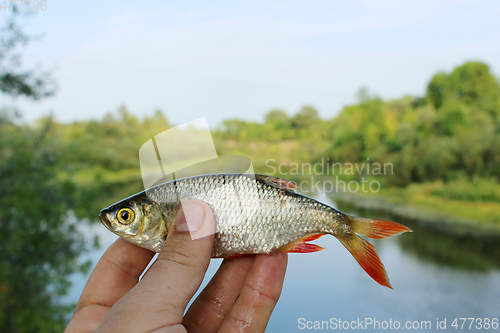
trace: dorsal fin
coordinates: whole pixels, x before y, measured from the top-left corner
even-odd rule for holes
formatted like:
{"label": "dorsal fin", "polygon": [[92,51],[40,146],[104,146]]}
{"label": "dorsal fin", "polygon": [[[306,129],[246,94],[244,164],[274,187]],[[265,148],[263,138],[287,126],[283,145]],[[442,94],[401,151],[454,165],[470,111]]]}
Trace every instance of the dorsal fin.
{"label": "dorsal fin", "polygon": [[289,181],[276,177],[264,175],[255,175],[256,179],[269,185],[275,188],[290,192],[295,192],[295,191],[298,187],[297,185]]}

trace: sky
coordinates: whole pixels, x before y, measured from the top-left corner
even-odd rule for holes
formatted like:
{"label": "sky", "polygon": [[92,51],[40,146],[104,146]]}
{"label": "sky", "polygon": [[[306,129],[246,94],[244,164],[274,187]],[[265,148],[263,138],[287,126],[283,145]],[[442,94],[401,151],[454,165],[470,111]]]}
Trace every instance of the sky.
{"label": "sky", "polygon": [[[102,117],[124,105],[136,116],[150,115],[159,107],[171,122],[178,124],[205,116],[213,127],[227,119],[236,118],[253,121],[262,121],[265,113],[276,107],[294,115],[303,105],[315,106],[324,119],[336,117],[343,107],[356,102],[356,92],[363,86],[384,99],[400,98],[405,95],[423,96],[428,81],[436,71],[449,71],[466,61],[475,60],[486,62],[498,77],[500,69],[500,2],[463,0],[417,1],[370,0],[348,1],[313,0],[305,1],[237,1],[107,1],[47,0],[47,11],[39,12],[22,21],[26,31],[43,37],[22,50],[24,68],[41,64],[44,69],[52,69],[59,88],[55,96],[35,103],[21,98],[14,100],[0,94],[0,105],[15,105],[20,109],[25,120],[31,121],[51,112],[57,121],[65,122]],[[2,26],[9,13],[0,10]]]}

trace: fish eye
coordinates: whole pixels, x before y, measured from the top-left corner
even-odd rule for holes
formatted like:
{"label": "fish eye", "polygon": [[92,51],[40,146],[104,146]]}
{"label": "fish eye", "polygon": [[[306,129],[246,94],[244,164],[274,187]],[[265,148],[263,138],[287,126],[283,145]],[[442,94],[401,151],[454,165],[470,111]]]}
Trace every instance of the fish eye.
{"label": "fish eye", "polygon": [[134,221],[135,215],[135,214],[132,209],[128,208],[123,208],[118,211],[116,216],[118,220],[121,224],[129,224]]}

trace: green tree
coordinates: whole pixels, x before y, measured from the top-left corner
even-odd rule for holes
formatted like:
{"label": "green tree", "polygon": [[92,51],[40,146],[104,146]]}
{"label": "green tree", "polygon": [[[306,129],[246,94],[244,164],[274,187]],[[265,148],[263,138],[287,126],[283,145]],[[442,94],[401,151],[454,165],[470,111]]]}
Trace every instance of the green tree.
{"label": "green tree", "polygon": [[[66,293],[70,284],[68,279],[70,274],[85,269],[85,265],[79,264],[77,260],[80,253],[85,250],[84,241],[76,228],[76,222],[68,218],[71,199],[75,188],[71,183],[61,180],[58,173],[63,169],[58,160],[62,149],[59,138],[55,133],[55,123],[49,118],[44,119],[34,128],[22,124],[12,113],[4,109],[0,114],[0,300],[0,331],[8,333],[37,332],[61,332],[64,328],[69,307],[59,303],[59,297]],[[50,76],[45,73],[34,70],[24,70],[20,69],[20,55],[15,53],[17,47],[25,45],[30,39],[20,29],[13,17],[1,31],[0,42],[0,92],[12,97],[25,97],[35,100],[52,95],[54,91]]]}
{"label": "green tree", "polygon": [[290,119],[286,113],[282,110],[276,110],[276,109],[268,112],[265,116],[265,121],[264,126],[266,127],[268,134],[268,139],[272,142],[286,139],[289,135],[290,127]]}
{"label": "green tree", "polygon": [[427,86],[426,96],[429,102],[433,105],[435,109],[439,109],[443,104],[446,97],[447,92],[448,88],[448,76],[446,73],[440,72],[433,77]]}
{"label": "green tree", "polygon": [[310,106],[305,106],[301,108],[301,109],[292,119],[292,127],[293,127],[299,130],[304,129],[310,127],[313,123],[319,119],[318,112],[314,107]]}
{"label": "green tree", "polygon": [[286,122],[290,119],[289,118],[285,111],[276,109],[274,109],[270,111],[265,115],[265,122],[272,123],[277,123],[281,124]]}
{"label": "green tree", "polygon": [[480,110],[486,111],[493,115],[497,115],[500,107],[500,87],[496,79],[491,73],[489,68],[486,64],[479,62],[468,62],[463,65],[455,68],[452,73],[448,74],[441,72],[435,75],[427,86],[426,98],[436,109],[440,109],[444,105],[446,101],[456,101],[465,105],[475,107]]}
{"label": "green tree", "polygon": [[487,111],[492,114],[497,114],[498,110],[500,95],[500,87],[496,79],[491,73],[489,68],[486,64],[479,62],[468,62],[463,65],[458,67],[453,70],[449,77],[450,81],[449,86],[449,95],[456,98],[467,105],[476,106],[481,110]]}
{"label": "green tree", "polygon": [[38,130],[15,124],[5,113],[0,121],[0,222],[1,230],[0,241],[0,332],[54,332],[63,330],[69,307],[59,304],[58,297],[66,293],[69,286],[68,275],[85,268],[76,262],[77,257],[85,248],[82,237],[76,228],[76,222],[68,219],[69,201],[74,188],[70,183],[58,181],[57,176],[60,167],[57,163],[61,148],[56,138],[50,138],[51,122],[48,118]]}
{"label": "green tree", "polygon": [[36,100],[53,95],[55,92],[55,82],[52,78],[50,72],[45,72],[40,69],[23,69],[21,65],[21,56],[18,51],[18,49],[26,46],[33,38],[25,34],[19,26],[16,19],[21,15],[14,5],[13,16],[7,21],[6,25],[0,28],[0,92],[13,97],[23,96]]}

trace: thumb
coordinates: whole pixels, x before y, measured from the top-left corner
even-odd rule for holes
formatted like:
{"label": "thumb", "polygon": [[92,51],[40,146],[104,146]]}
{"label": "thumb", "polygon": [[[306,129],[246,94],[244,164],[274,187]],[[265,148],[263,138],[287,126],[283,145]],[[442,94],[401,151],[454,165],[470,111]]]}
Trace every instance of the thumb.
{"label": "thumb", "polygon": [[157,259],[137,287],[138,304],[143,304],[142,309],[146,310],[143,318],[150,317],[144,321],[148,326],[153,325],[152,329],[176,325],[181,323],[185,309],[202,282],[210,261],[214,239],[214,218],[211,208],[205,202],[198,200],[191,200],[183,203],[177,215],[175,226],[171,227],[163,248]]}

